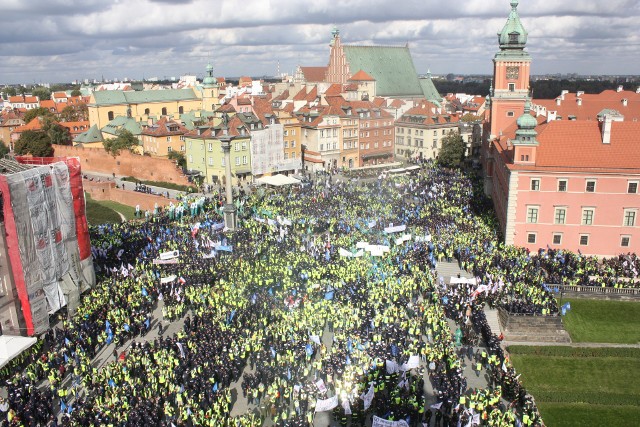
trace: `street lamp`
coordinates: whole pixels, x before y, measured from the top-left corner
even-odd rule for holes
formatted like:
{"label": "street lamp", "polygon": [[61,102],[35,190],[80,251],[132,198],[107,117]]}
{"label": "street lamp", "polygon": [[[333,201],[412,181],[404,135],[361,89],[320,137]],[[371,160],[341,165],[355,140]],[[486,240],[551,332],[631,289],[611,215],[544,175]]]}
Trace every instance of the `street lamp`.
{"label": "street lamp", "polygon": [[301,157],[302,171],[302,175],[303,177],[306,176],[305,171],[305,164],[304,166],[305,158],[305,152],[307,148],[306,144],[301,144]]}
{"label": "street lamp", "polygon": [[221,145],[224,153],[225,163],[226,191],[226,203],[222,210],[223,211],[225,227],[231,231],[235,230],[236,226],[236,208],[233,203],[232,192],[231,163],[230,156],[230,149],[233,136],[226,135],[220,137]]}

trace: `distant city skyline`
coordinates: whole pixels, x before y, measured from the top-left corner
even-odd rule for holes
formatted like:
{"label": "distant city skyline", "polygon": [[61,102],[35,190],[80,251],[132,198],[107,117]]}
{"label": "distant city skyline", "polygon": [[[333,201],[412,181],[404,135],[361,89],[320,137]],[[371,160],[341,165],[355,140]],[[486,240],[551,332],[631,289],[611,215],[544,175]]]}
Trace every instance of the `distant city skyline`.
{"label": "distant city skyline", "polygon": [[[0,43],[0,83],[49,83],[88,79],[130,79],[176,77],[187,74],[202,76],[207,63],[211,62],[216,76],[272,76],[279,72],[293,74],[297,65],[320,66],[328,64],[329,44],[333,25],[339,28],[343,42],[349,44],[409,45],[417,72],[423,74],[430,70],[434,74],[492,74],[492,56],[498,50],[497,35],[506,21],[510,8],[509,0],[471,0],[463,2],[445,2],[429,0],[402,0],[395,2],[376,0],[329,1],[321,0],[305,3],[293,0],[145,0],[133,2],[122,0],[3,0],[0,4],[3,37]],[[639,74],[640,32],[636,24],[640,15],[640,3],[636,0],[611,0],[607,2],[522,0],[517,10],[529,35],[527,48],[533,58],[532,75],[563,73],[625,75]]]}

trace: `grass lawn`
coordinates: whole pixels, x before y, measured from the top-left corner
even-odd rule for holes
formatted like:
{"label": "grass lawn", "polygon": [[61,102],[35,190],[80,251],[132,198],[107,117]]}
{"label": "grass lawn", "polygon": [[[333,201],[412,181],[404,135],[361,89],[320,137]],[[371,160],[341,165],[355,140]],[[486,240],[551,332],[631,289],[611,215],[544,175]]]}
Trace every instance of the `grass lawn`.
{"label": "grass lawn", "polygon": [[571,304],[571,309],[563,319],[565,327],[574,342],[592,342],[636,344],[640,342],[640,302],[584,299],[567,299]]}
{"label": "grass lawn", "polygon": [[124,215],[127,220],[135,219],[135,208],[127,205],[121,204],[117,202],[111,201],[101,201],[97,203],[99,203],[103,206],[107,207],[111,209]]}
{"label": "grass lawn", "polygon": [[640,414],[640,348],[587,348],[510,346],[509,350],[512,362],[518,373],[522,373],[521,380],[526,388],[535,398],[545,423],[550,426],[625,426],[634,424]]}
{"label": "grass lawn", "polygon": [[634,425],[640,417],[640,406],[610,406],[579,404],[547,403],[539,403],[538,405],[546,425],[552,427],[590,427],[613,426],[627,426]]}
{"label": "grass lawn", "polygon": [[114,210],[101,204],[101,202],[96,201],[91,198],[88,193],[85,193],[86,207],[86,214],[88,225],[97,225],[107,223],[118,223],[122,222],[120,215]]}

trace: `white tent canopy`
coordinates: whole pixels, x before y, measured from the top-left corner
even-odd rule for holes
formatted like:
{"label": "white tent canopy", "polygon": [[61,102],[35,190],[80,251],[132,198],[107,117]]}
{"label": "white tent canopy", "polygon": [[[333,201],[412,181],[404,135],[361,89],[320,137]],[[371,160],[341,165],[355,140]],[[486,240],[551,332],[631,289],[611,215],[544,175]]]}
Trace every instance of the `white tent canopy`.
{"label": "white tent canopy", "polygon": [[267,176],[256,179],[256,183],[264,185],[268,185],[280,187],[281,186],[288,185],[299,184],[301,181],[292,177],[290,177],[283,175],[279,174],[277,175]]}
{"label": "white tent canopy", "polygon": [[0,368],[2,368],[21,353],[37,342],[37,338],[5,335],[0,335]]}

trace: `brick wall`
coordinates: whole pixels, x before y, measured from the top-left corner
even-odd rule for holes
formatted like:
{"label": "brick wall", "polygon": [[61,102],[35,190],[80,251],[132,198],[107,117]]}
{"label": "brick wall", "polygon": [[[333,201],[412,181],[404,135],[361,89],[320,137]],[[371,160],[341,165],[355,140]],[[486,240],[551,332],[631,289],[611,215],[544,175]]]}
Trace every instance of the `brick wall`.
{"label": "brick wall", "polygon": [[115,188],[115,183],[111,182],[94,182],[83,179],[83,186],[85,191],[90,194],[92,199],[99,201],[109,200],[133,207],[139,204],[142,211],[147,210],[152,211],[156,203],[162,207],[167,206],[172,202],[177,205],[177,200],[154,195],[127,190],[123,190]]}
{"label": "brick wall", "polygon": [[116,159],[103,149],[99,148],[91,148],[62,146],[56,145],[54,155],[62,157],[79,157],[81,161],[82,172],[92,172],[112,174],[113,173],[120,176],[132,176],[140,180],[158,181],[169,182],[184,185],[190,185],[187,179],[182,173],[172,160],[132,154],[124,149]]}

